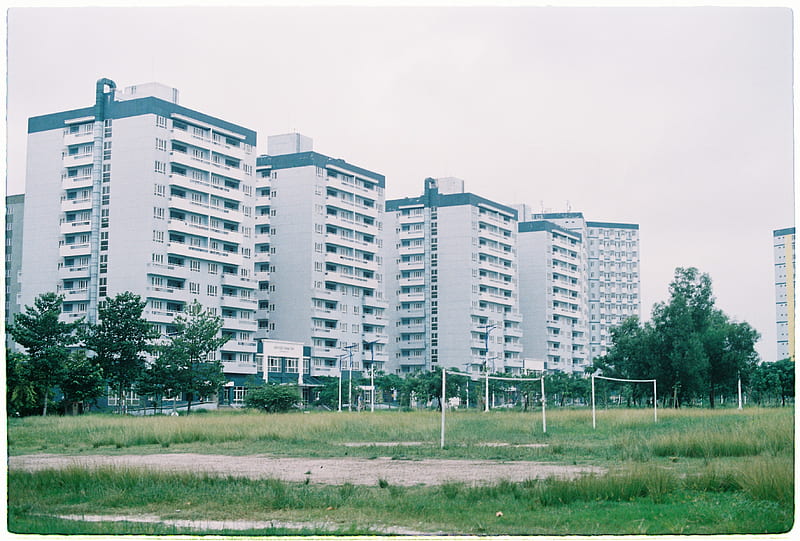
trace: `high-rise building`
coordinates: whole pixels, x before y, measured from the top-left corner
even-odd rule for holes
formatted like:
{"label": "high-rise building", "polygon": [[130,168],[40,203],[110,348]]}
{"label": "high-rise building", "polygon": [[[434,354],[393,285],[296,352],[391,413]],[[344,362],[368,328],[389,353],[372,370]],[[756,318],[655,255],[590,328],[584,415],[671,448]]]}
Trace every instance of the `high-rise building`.
{"label": "high-rise building", "polygon": [[517,291],[517,214],[514,209],[464,191],[464,181],[453,178],[435,179],[427,178],[423,196],[387,201],[387,234],[386,257],[387,293],[390,307],[389,326],[394,337],[389,343],[388,367],[391,372],[403,373],[429,369],[439,366],[471,371],[480,370],[519,372],[522,367],[521,321]]}
{"label": "high-rise building", "polygon": [[[25,194],[6,196],[5,237],[5,321],[6,325],[14,321],[14,314],[19,313],[22,307],[20,303],[20,292],[21,264],[23,248],[23,223]],[[13,347],[13,340],[6,334],[6,347]]]}
{"label": "high-rise building", "polygon": [[776,306],[777,342],[777,354],[776,361],[789,358],[794,362],[795,358],[794,327],[795,323],[795,299],[794,294],[796,277],[795,272],[795,227],[773,231],[773,236],[775,271]]}
{"label": "high-rise building", "polygon": [[255,131],[178,105],[178,90],[154,83],[129,87],[120,92],[109,78],[97,81],[94,106],[29,118],[24,228],[26,249],[22,259],[22,304],[29,304],[42,292],[56,291],[64,295],[63,317],[69,321],[81,317],[96,321],[98,308],[109,297],[129,290],[147,301],[144,316],[167,334],[173,318],[195,299],[224,318],[223,334],[231,338],[218,353],[226,373],[244,376],[255,373],[256,287],[253,271]]}
{"label": "high-rise building", "polygon": [[632,316],[640,317],[641,308],[639,262],[639,224],[586,221],[580,212],[546,213],[532,214],[525,219],[548,220],[566,229],[579,232],[584,239],[583,246],[586,262],[586,278],[588,285],[589,322],[589,360],[605,355],[611,345],[610,330]]}
{"label": "high-rise building", "polygon": [[382,369],[386,360],[386,301],[384,297],[384,274],[382,256],[385,176],[313,151],[312,140],[296,133],[268,137],[268,155],[258,156],[256,179],[256,238],[255,271],[258,282],[259,308],[257,316],[260,337],[300,343],[311,346],[311,375],[337,375],[341,366],[345,370]]}
{"label": "high-rise building", "polygon": [[579,232],[567,229],[546,220],[518,222],[519,288],[520,310],[523,315],[523,354],[526,360],[530,360],[542,365],[544,370],[571,373],[582,373],[590,361],[588,343],[588,306],[586,272],[582,236]]}

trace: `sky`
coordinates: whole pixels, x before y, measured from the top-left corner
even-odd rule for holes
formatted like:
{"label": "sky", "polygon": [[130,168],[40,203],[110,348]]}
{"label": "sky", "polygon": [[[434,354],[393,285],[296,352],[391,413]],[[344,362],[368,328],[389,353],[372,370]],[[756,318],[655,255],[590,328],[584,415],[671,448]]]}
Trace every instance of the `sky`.
{"label": "sky", "polygon": [[794,226],[793,15],[789,8],[693,7],[670,8],[524,7],[372,7],[11,8],[7,20],[7,194],[23,193],[28,117],[93,105],[96,79],[106,77],[121,87],[155,81],[180,89],[180,104],[258,131],[258,152],[266,153],[266,136],[296,131],[314,139],[314,150],[385,175],[387,199],[421,195],[425,177],[455,176],[466,180],[466,190],[503,204],[527,203],[537,210],[582,212],[588,220],[640,224],[642,319],[649,319],[653,303],[666,300],[675,268],[693,266],[711,275],[718,306],[737,321],[747,321],[763,335],[757,349],[764,360],[776,360],[773,230]]}

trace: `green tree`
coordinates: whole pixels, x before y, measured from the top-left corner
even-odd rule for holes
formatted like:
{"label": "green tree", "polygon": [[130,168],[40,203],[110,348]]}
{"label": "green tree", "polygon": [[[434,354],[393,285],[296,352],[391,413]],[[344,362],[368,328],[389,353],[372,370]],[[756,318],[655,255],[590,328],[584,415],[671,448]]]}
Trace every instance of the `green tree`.
{"label": "green tree", "polygon": [[8,415],[31,415],[38,409],[39,399],[39,393],[30,373],[30,365],[28,356],[17,352],[12,352],[6,349],[6,376],[7,410]]}
{"label": "green tree", "polygon": [[35,300],[33,307],[25,306],[24,311],[15,315],[13,324],[8,327],[8,331],[14,340],[26,350],[28,356],[27,365],[27,376],[42,403],[42,415],[46,415],[48,403],[54,387],[61,382],[64,366],[69,356],[69,347],[77,342],[76,332],[83,319],[70,323],[59,321],[63,296],[50,292],[39,295]]}
{"label": "green tree", "polygon": [[124,399],[125,394],[141,377],[146,365],[146,354],[155,350],[153,343],[160,335],[156,327],[141,317],[146,303],[141,297],[130,292],[123,292],[107,300],[105,306],[98,310],[99,324],[89,325],[85,331],[84,340],[85,347],[95,353],[94,361],[100,366],[109,385],[119,397],[118,410],[121,411],[125,408]]}
{"label": "green tree", "polygon": [[188,415],[191,410],[191,406],[195,396],[200,397],[216,393],[224,381],[221,362],[216,359],[209,359],[209,355],[226,343],[230,338],[220,335],[224,319],[205,310],[197,300],[186,307],[186,311],[176,316],[173,322],[174,331],[168,336],[168,342],[161,347],[161,354],[165,361],[174,365],[178,374],[177,381],[178,385],[177,390],[186,394]]}
{"label": "green tree", "polygon": [[163,399],[175,396],[180,385],[178,367],[169,360],[167,356],[159,356],[148,365],[134,386],[138,395],[144,397],[151,397],[153,401],[154,414],[156,409],[160,409]]}
{"label": "green tree", "polygon": [[299,387],[294,384],[266,384],[266,385],[248,390],[244,402],[246,407],[263,410],[269,413],[285,412],[295,408],[300,401],[300,396]]}
{"label": "green tree", "polygon": [[59,385],[64,397],[65,406],[71,404],[73,415],[77,415],[83,405],[84,409],[87,401],[94,401],[105,393],[106,385],[101,369],[88,358],[84,350],[73,351],[65,364],[63,378]]}
{"label": "green tree", "polygon": [[397,392],[398,398],[403,385],[403,378],[402,378],[396,374],[388,374],[380,372],[374,376],[374,380],[375,386],[380,393],[381,391],[383,398],[382,402],[389,402],[393,401],[393,397]]}
{"label": "green tree", "polygon": [[[669,287],[670,299],[666,302],[657,303],[653,309],[651,322],[642,324],[635,318],[630,318],[612,331],[613,346],[605,357],[594,360],[591,371],[600,370],[603,375],[631,379],[657,379],[660,397],[676,406],[706,393],[713,408],[717,392],[730,392],[735,388],[739,375],[746,381],[757,360],[754,346],[759,334],[746,323],[731,322],[723,312],[715,308],[710,277],[694,268],[678,268]],[[644,398],[645,389],[638,386],[620,390],[638,402]]]}

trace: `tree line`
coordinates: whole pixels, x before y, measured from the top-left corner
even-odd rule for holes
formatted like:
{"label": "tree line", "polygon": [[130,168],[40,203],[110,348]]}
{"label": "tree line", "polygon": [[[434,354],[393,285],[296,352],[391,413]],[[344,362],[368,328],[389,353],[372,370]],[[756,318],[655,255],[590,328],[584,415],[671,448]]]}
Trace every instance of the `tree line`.
{"label": "tree line", "polygon": [[195,300],[167,326],[168,332],[162,336],[157,327],[142,317],[146,302],[132,292],[125,292],[107,300],[98,311],[98,323],[89,323],[83,318],[68,323],[60,319],[63,296],[50,292],[38,296],[32,306],[26,306],[6,329],[14,340],[25,349],[25,353],[7,352],[7,410],[10,415],[32,414],[38,409],[45,416],[56,390],[60,390],[65,405],[71,406],[74,413],[106,394],[107,387],[116,395],[118,412],[125,410],[125,394],[130,390],[159,402],[166,397],[185,396],[190,410],[194,399],[216,393],[224,381],[221,363],[211,355],[229,339],[219,334],[223,324],[222,318],[209,312]]}
{"label": "tree line", "polygon": [[[216,394],[225,380],[220,362],[212,354],[229,339],[221,332],[223,320],[194,301],[168,325],[165,336],[141,316],[146,303],[129,291],[108,299],[98,311],[99,323],[69,322],[60,321],[62,296],[50,292],[41,295],[9,324],[8,333],[26,350],[25,354],[7,352],[7,409],[10,414],[31,414],[38,409],[45,415],[56,388],[74,411],[105,394],[108,386],[119,399],[118,410],[123,411],[125,394],[129,389],[159,404],[165,398],[185,395],[188,412],[195,399]],[[613,344],[605,356],[594,360],[584,374],[547,373],[546,380],[547,404],[561,406],[588,404],[591,396],[589,374],[626,379],[656,379],[661,406],[716,405],[720,397],[736,396],[739,384],[755,404],[784,404],[794,398],[794,363],[790,360],[760,363],[754,346],[760,335],[747,323],[734,321],[715,306],[710,277],[694,268],[678,268],[669,287],[669,301],[657,303],[647,323],[633,316],[611,331]],[[377,373],[373,381],[382,401],[396,403],[401,407],[441,403],[441,369],[404,375]],[[252,382],[248,387],[245,405],[269,411],[282,411],[300,402],[299,390]],[[501,403],[515,402],[525,410],[541,401],[539,382],[489,380],[489,399]],[[649,386],[599,381],[597,400],[608,405],[610,395],[627,405],[644,405],[653,398]],[[456,376],[447,378],[447,397],[458,397],[463,405],[484,406],[486,399],[483,379],[472,381]],[[334,409],[338,404],[338,378],[319,377],[323,384],[315,390],[312,405]],[[370,381],[363,377],[355,382],[359,388]]]}

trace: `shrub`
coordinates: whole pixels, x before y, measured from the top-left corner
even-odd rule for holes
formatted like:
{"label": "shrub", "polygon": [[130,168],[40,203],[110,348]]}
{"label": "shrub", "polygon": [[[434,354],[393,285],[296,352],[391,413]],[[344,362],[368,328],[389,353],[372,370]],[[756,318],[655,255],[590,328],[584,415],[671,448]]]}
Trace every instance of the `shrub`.
{"label": "shrub", "polygon": [[245,406],[259,410],[263,409],[270,413],[281,412],[285,412],[293,409],[300,400],[299,388],[295,385],[268,384],[254,389],[249,389],[245,397]]}

